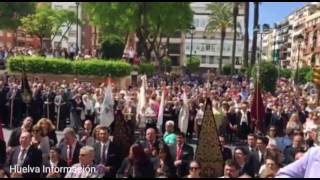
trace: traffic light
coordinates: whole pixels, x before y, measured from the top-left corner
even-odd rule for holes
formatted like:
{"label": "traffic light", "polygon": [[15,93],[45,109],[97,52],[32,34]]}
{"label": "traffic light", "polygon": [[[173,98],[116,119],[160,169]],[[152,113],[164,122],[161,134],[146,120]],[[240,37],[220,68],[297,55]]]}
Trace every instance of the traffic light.
{"label": "traffic light", "polygon": [[320,87],[320,67],[315,67],[313,68],[312,77],[312,81],[316,86]]}

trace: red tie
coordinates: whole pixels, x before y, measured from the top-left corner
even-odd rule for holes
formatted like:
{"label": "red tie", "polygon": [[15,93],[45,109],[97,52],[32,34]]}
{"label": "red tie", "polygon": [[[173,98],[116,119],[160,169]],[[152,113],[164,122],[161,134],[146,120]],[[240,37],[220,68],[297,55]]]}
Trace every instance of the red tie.
{"label": "red tie", "polygon": [[182,151],[182,147],[181,146],[177,146],[176,159],[176,160],[180,160],[181,158]]}
{"label": "red tie", "polygon": [[72,166],[72,146],[67,146],[69,147],[69,151],[68,156],[67,163],[69,167]]}

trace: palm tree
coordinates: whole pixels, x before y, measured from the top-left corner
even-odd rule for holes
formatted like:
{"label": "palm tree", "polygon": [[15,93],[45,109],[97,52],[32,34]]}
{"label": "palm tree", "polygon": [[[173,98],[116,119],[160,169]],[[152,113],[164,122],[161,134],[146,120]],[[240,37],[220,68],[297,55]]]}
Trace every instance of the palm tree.
{"label": "palm tree", "polygon": [[[251,66],[253,66],[255,64],[256,58],[257,40],[257,31],[253,31],[253,39],[252,43],[251,60]],[[253,29],[257,28],[259,25],[259,2],[254,2],[254,20]]]}
{"label": "palm tree", "polygon": [[246,69],[248,66],[248,62],[249,54],[248,56],[249,44],[249,35],[248,31],[249,27],[249,3],[248,1],[243,5],[245,5],[244,20],[245,31],[244,34],[244,48],[243,61],[243,65]]}
{"label": "palm tree", "polygon": [[210,16],[209,17],[209,21],[205,29],[205,32],[215,32],[220,30],[221,34],[220,47],[219,69],[219,73],[223,72],[222,71],[222,64],[223,50],[226,33],[227,28],[232,27],[232,20],[233,18],[232,7],[231,3],[221,2],[213,2],[209,4],[208,3],[207,10],[211,12]]}
{"label": "palm tree", "polygon": [[234,2],[233,5],[233,28],[234,32],[233,35],[233,39],[232,56],[232,60],[231,73],[234,74],[235,64],[235,55],[236,47],[237,31],[237,21],[238,11],[238,7],[239,3],[238,2]]}

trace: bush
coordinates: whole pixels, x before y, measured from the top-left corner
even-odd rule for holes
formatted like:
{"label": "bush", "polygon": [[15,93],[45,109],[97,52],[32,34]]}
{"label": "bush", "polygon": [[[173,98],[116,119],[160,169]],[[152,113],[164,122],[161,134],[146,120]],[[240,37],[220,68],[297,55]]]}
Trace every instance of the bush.
{"label": "bush", "polygon": [[200,59],[198,57],[194,56],[190,59],[192,60],[187,60],[187,69],[192,72],[196,72],[199,68],[200,64]]}
{"label": "bush", "polygon": [[287,79],[291,78],[292,74],[292,71],[289,69],[281,69],[280,72],[280,77],[286,78]]}
{"label": "bush", "polygon": [[[263,90],[273,93],[275,92],[276,88],[276,83],[278,76],[278,70],[275,65],[271,62],[262,62],[260,65],[260,74],[259,83]],[[254,78],[255,82],[257,82],[257,66],[253,67],[251,76]]]}
{"label": "bush", "polygon": [[154,75],[152,74],[156,73],[156,68],[153,64],[147,63],[141,63],[139,66],[139,71],[138,69],[139,74],[146,74],[147,76]]}
{"label": "bush", "polygon": [[33,57],[17,56],[19,57],[11,57],[9,60],[9,70],[12,72],[22,72],[24,68],[26,73],[38,73],[61,74],[73,74],[82,75],[105,76],[109,76],[107,75],[122,77],[120,76],[125,76],[130,74],[132,70],[132,66],[129,64],[121,61],[117,61],[113,60],[103,61],[95,59],[81,61],[77,61],[73,62],[68,60],[57,58]]}
{"label": "bush", "polygon": [[[310,67],[302,67],[304,68],[299,68],[298,79],[297,78],[298,83],[304,84],[305,83],[309,81],[311,81],[312,75],[312,68]],[[294,76],[295,74],[294,78],[296,78],[296,71],[295,69],[295,73]]]}
{"label": "bush", "polygon": [[170,72],[171,70],[172,62],[170,58],[168,57],[164,57],[166,58],[162,58],[160,61],[160,66],[163,71],[167,71]]}
{"label": "bush", "polygon": [[222,69],[222,74],[225,75],[231,75],[232,67],[232,65],[230,64],[226,64],[228,65],[224,65]]}

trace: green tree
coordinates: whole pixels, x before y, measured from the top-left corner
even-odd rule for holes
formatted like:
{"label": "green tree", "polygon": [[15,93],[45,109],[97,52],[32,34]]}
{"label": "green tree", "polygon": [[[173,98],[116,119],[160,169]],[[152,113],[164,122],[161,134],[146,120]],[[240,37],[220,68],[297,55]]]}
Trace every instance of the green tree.
{"label": "green tree", "polygon": [[[187,31],[192,21],[193,15],[189,2],[169,2],[165,3],[161,2],[136,2],[132,3],[108,2],[101,3],[89,2],[84,5],[86,12],[92,23],[96,25],[104,37],[103,38],[109,41],[116,41],[121,42],[124,46],[126,43],[126,39],[130,32],[136,32],[137,37],[139,40],[137,47],[137,52],[140,57],[143,53],[146,59],[150,59],[153,52],[158,60],[159,60],[166,55],[169,39],[163,37],[167,37],[178,31]],[[164,43],[162,39],[166,39]]]}
{"label": "green tree", "polygon": [[193,56],[190,61],[189,59],[187,62],[187,69],[191,72],[197,72],[195,71],[199,70],[200,64],[200,60],[197,56]]}
{"label": "green tree", "polygon": [[[58,10],[52,9],[49,5],[45,4],[41,4],[43,5],[38,5],[35,13],[22,18],[21,20],[22,24],[22,28],[28,33],[35,35],[40,38],[40,46],[42,49],[43,45],[43,39],[46,38],[53,38],[50,40],[54,40],[53,39],[56,35],[61,33],[61,27],[67,25],[67,27],[70,27],[75,21],[76,23],[76,17],[74,13],[74,12],[66,10]],[[67,28],[68,32],[69,28]]]}
{"label": "green tree", "polygon": [[268,92],[274,93],[276,89],[276,83],[278,76],[278,70],[276,66],[271,62],[267,62],[265,61],[260,64],[260,74],[258,82],[257,79],[257,67],[255,66],[252,70],[252,76],[254,79],[256,83],[257,81],[262,88],[262,89]]}
{"label": "green tree", "polygon": [[0,2],[0,29],[4,29],[15,30],[20,26],[20,18],[21,18],[28,15],[33,13],[35,11],[36,3],[34,2]]}
{"label": "green tree", "polygon": [[219,68],[219,73],[221,73],[222,69],[222,64],[223,50],[226,33],[227,28],[228,28],[232,27],[233,21],[232,23],[233,18],[232,7],[231,3],[221,2],[211,2],[207,7],[207,11],[208,9],[211,13],[210,18],[209,16],[209,21],[206,27],[206,32],[215,32],[220,30],[221,34],[220,45],[220,49]]}

